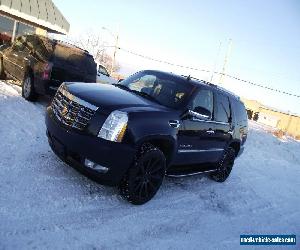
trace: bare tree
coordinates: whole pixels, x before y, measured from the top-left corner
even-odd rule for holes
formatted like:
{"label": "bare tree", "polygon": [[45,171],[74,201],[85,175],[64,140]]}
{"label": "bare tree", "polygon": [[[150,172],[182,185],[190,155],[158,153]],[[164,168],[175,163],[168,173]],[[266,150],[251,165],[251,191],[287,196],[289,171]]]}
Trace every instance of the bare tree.
{"label": "bare tree", "polygon": [[91,32],[81,36],[77,36],[73,38],[69,38],[69,41],[75,45],[79,47],[88,51],[94,58],[97,63],[102,65],[107,68],[109,72],[117,72],[120,70],[120,66],[118,62],[114,62],[114,69],[112,70],[111,71],[113,59],[111,55],[108,53],[108,49],[115,47],[113,46],[109,46],[105,40],[98,34],[98,35]]}

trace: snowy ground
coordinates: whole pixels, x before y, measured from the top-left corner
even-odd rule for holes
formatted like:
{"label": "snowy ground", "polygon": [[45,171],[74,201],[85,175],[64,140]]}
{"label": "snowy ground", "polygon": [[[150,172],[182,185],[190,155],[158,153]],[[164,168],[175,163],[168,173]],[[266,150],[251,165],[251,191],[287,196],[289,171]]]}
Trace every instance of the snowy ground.
{"label": "snowy ground", "polygon": [[[120,198],[116,189],[102,186],[91,181],[60,161],[51,151],[48,145],[45,133],[44,112],[47,100],[43,100],[35,104],[30,103],[20,98],[20,88],[0,82],[0,249],[95,249],[118,248],[133,249],[137,248],[156,249],[160,248],[191,249],[252,249],[254,248],[239,246],[239,234],[297,234],[298,240],[297,246],[285,247],[289,249],[299,248],[300,226],[300,143],[290,139],[280,140],[256,124],[250,123],[250,131],[245,151],[241,158],[237,159],[231,177],[223,184],[213,182],[205,176],[199,176],[180,179],[166,179],[160,191],[153,200],[142,206],[132,206]],[[272,247],[272,249],[283,249],[282,247]],[[258,249],[271,249],[265,246]]]}

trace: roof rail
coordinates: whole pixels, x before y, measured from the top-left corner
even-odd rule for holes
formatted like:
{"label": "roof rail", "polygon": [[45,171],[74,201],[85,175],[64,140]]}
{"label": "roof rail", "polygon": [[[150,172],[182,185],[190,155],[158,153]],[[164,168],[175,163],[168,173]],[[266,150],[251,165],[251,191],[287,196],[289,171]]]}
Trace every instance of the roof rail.
{"label": "roof rail", "polygon": [[62,44],[65,44],[73,47],[83,51],[88,54],[90,54],[89,51],[86,50],[81,48],[81,47],[78,46],[69,42],[63,41],[64,40],[53,39],[53,41],[57,43],[58,42]]}
{"label": "roof rail", "polygon": [[237,98],[238,99],[239,99],[241,98],[234,93],[220,86],[204,80],[201,80],[197,78],[191,76],[181,75],[182,76],[187,78],[187,80],[193,79],[199,81],[201,83],[211,86],[216,88],[233,96]]}

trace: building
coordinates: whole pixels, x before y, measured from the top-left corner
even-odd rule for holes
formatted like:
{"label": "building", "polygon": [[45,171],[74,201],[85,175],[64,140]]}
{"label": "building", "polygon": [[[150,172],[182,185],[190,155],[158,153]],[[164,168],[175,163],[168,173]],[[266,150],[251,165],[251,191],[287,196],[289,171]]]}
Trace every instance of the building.
{"label": "building", "polygon": [[252,100],[242,99],[246,107],[248,118],[277,129],[286,133],[300,140],[300,116],[286,112],[281,111],[264,105],[256,101]]}
{"label": "building", "polygon": [[47,32],[61,34],[67,34],[69,30],[69,24],[65,18],[51,0],[0,0],[0,45],[6,43],[13,41],[17,36],[36,33],[42,35],[47,35]]}

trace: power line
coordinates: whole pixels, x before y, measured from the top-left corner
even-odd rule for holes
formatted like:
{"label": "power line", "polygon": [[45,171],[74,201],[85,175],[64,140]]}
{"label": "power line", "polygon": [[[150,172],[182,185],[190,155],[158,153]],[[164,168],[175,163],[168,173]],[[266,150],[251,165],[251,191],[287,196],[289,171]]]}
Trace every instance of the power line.
{"label": "power line", "polygon": [[[187,69],[204,72],[209,73],[212,71],[210,70],[209,70],[198,68],[188,66],[177,64],[162,60],[153,58],[148,56],[143,55],[130,50],[125,49],[120,47],[118,47],[118,49],[136,56],[138,56],[145,59],[165,64],[182,68]],[[300,98],[300,95],[291,93],[281,90],[263,85],[263,84],[256,83],[246,80],[242,79],[238,77],[234,76],[228,74],[215,71],[212,73],[217,74],[218,74],[221,76],[225,76],[242,82],[245,83],[268,90],[287,95],[292,96],[298,98]]]}

